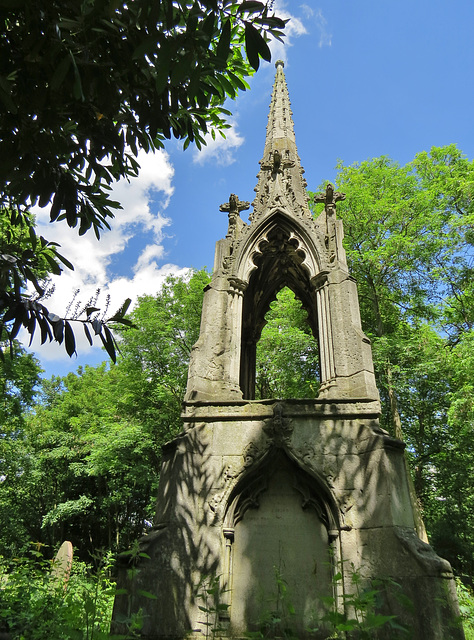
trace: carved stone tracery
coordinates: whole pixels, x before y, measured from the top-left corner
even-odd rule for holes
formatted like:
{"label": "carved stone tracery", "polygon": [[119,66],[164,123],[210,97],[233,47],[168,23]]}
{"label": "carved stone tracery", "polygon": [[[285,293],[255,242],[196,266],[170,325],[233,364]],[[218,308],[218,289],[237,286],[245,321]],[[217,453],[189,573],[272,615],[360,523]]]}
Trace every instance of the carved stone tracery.
{"label": "carved stone tracery", "polygon": [[282,447],[273,441],[263,454],[249,466],[241,471],[238,475],[232,478],[232,488],[228,487],[223,493],[222,506],[225,506],[224,527],[233,530],[238,522],[243,519],[248,509],[258,509],[260,504],[260,496],[267,490],[270,479],[275,471],[283,465],[292,469],[293,481],[293,486],[301,496],[301,509],[314,508],[319,520],[323,523],[331,537],[335,537],[340,526],[337,508],[331,496],[331,492],[320,474],[319,480],[316,475],[311,475],[291,455],[286,447]]}

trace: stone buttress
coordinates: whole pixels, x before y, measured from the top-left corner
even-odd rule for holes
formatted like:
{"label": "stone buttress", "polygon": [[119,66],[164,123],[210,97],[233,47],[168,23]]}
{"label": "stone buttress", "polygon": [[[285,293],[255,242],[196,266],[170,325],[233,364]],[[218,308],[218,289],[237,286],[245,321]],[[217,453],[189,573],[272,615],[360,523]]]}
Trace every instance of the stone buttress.
{"label": "stone buttress", "polygon": [[[184,407],[182,433],[165,447],[154,530],[139,541],[143,557],[122,566],[118,584],[128,592],[117,597],[114,616],[116,630],[125,630],[119,623],[135,612],[142,611],[141,636],[150,640],[166,638],[241,637],[258,629],[270,637],[292,634],[297,637],[327,638],[330,630],[323,620],[329,609],[353,616],[350,606],[354,572],[360,573],[363,586],[380,579],[382,613],[395,616],[411,629],[409,637],[419,640],[463,639],[450,565],[416,536],[402,444],[379,427],[380,402],[374,376],[370,342],[361,329],[356,283],[349,274],[344,251],[342,222],[336,218],[336,203],[345,197],[330,185],[315,199],[324,204],[324,211],[314,220],[309,208],[302,168],[297,151],[283,62],[277,62],[265,143],[252,210],[247,224],[239,215],[251,206],[234,195],[219,208],[229,216],[228,235],[217,243],[212,280],[205,292],[199,341],[192,348]],[[319,347],[320,391],[316,399],[255,400],[256,347],[271,303],[283,287],[289,287],[301,302]],[[384,627],[373,633],[374,638],[398,638]],[[413,606],[403,605],[398,588]]]}

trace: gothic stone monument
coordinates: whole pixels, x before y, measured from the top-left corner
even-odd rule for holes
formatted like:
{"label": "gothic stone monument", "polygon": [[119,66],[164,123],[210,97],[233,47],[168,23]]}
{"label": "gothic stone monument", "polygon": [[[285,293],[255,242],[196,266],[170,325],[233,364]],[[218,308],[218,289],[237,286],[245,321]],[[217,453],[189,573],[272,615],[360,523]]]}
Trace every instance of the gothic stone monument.
{"label": "gothic stone monument", "polygon": [[[326,207],[315,221],[311,215],[297,149],[282,62],[278,62],[264,149],[253,208],[247,225],[239,215],[250,206],[233,195],[220,209],[228,213],[229,223],[227,237],[217,242],[213,278],[205,293],[200,336],[192,351],[181,434],[165,447],[154,529],[139,542],[145,555],[131,574],[124,565],[118,582],[129,594],[116,597],[115,619],[141,609],[143,613],[142,637],[149,640],[166,638],[241,637],[265,624],[272,612],[279,611],[283,620],[272,631],[279,636],[286,627],[297,637],[327,638],[320,621],[326,610],[322,597],[332,598],[333,606],[342,612],[353,589],[354,570],[360,572],[364,585],[376,578],[392,578],[413,603],[413,610],[402,606],[388,588],[384,593],[383,612],[396,615],[413,629],[410,637],[421,640],[462,639],[451,565],[439,556],[415,534],[402,442],[389,436],[379,425],[380,403],[374,377],[370,343],[361,328],[356,284],[348,272],[342,241],[342,221],[336,219],[336,202],[345,197],[329,185],[319,199]],[[320,351],[320,392],[317,399],[254,400],[256,348],[270,304],[285,285],[293,290],[305,309]],[[217,576],[219,586],[204,598],[205,589]],[[392,638],[381,630],[372,637]]]}

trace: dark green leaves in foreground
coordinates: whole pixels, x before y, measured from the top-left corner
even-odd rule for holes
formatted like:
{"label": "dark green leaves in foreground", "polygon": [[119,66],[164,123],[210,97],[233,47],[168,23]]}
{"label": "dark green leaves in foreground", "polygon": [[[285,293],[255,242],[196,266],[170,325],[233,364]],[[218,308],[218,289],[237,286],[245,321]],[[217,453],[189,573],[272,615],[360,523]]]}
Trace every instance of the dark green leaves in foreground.
{"label": "dark green leaves in foreground", "polygon": [[[110,197],[111,184],[120,179],[138,175],[137,152],[157,150],[172,137],[200,148],[206,144],[206,133],[226,135],[228,111],[223,104],[248,88],[247,78],[257,70],[261,59],[270,60],[269,39],[281,39],[286,21],[274,15],[270,2],[235,2],[231,0],[203,0],[191,2],[135,0],[131,2],[80,2],[76,0],[40,0],[34,3],[10,1],[0,7],[3,28],[0,37],[0,128],[3,136],[0,157],[0,205],[2,220],[0,257],[0,324],[12,340],[24,326],[32,337],[39,327],[42,341],[50,339],[63,343],[69,356],[77,350],[72,322],[47,312],[41,278],[48,273],[59,274],[63,266],[72,268],[66,257],[59,254],[57,245],[35,235],[34,223],[28,215],[30,206],[50,207],[50,222],[63,222],[82,235],[92,230],[98,239],[122,205]],[[104,318],[89,315],[82,320],[88,341],[97,334],[110,356],[114,357],[116,345]],[[23,248],[9,247],[16,230],[26,227],[31,240],[23,239]],[[24,293],[27,283],[35,289],[37,298],[29,298]],[[124,323],[123,315],[117,315],[113,322]]]}
{"label": "dark green leaves in foreground", "polygon": [[51,204],[51,221],[63,220],[82,234],[92,228],[98,238],[121,204],[110,199],[110,185],[119,178],[136,175],[138,170],[136,158],[139,148],[148,151],[161,147],[171,136],[202,147],[206,133],[226,130],[228,112],[223,106],[226,99],[249,87],[246,80],[259,66],[260,58],[270,61],[269,39],[282,39],[286,21],[274,15],[269,3],[208,0],[192,3],[134,1],[127,3],[80,3],[75,0],[50,0],[37,3],[12,3],[5,17],[0,47],[0,125],[3,137],[0,164],[0,205],[11,208],[38,204],[42,207]]}
{"label": "dark green leaves in foreground", "polygon": [[[109,317],[96,306],[97,295],[81,307],[77,305],[74,311],[61,317],[49,310],[41,301],[48,296],[48,285],[47,276],[52,273],[57,275],[61,273],[62,267],[73,268],[67,259],[58,252],[56,243],[47,242],[42,236],[37,236],[34,225],[34,220],[31,215],[0,209],[0,340],[7,341],[12,345],[22,328],[26,330],[30,337],[30,346],[36,332],[39,331],[41,344],[53,341],[63,344],[68,355],[72,357],[76,352],[76,341],[73,325],[82,325],[87,339],[92,346],[94,336],[98,336],[111,359],[116,362],[117,345],[109,326],[113,324],[132,325],[125,315],[131,302],[128,298],[116,313]],[[28,294],[26,292],[28,287],[34,290]],[[4,354],[0,349],[0,357]]]}

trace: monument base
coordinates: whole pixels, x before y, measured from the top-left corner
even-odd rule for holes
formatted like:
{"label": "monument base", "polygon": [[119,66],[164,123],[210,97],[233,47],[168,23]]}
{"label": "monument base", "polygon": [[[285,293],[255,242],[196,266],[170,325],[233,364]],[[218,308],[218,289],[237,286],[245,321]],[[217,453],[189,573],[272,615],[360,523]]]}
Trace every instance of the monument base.
{"label": "monument base", "polygon": [[[379,428],[377,402],[365,400],[332,400],[251,401],[186,403],[184,414],[184,431],[165,448],[157,502],[156,523],[151,533],[140,540],[141,555],[124,557],[119,570],[118,587],[125,592],[117,596],[114,611],[114,633],[124,632],[131,615],[142,612],[141,636],[148,640],[169,638],[242,637],[259,630],[269,637],[327,638],[332,628],[328,618],[351,619],[376,613],[396,617],[397,623],[410,629],[409,635],[399,636],[386,624],[372,631],[372,638],[408,637],[417,640],[463,640],[451,565],[416,537],[403,456],[404,445]],[[374,602],[357,609],[358,595],[367,588],[374,592]]]}

